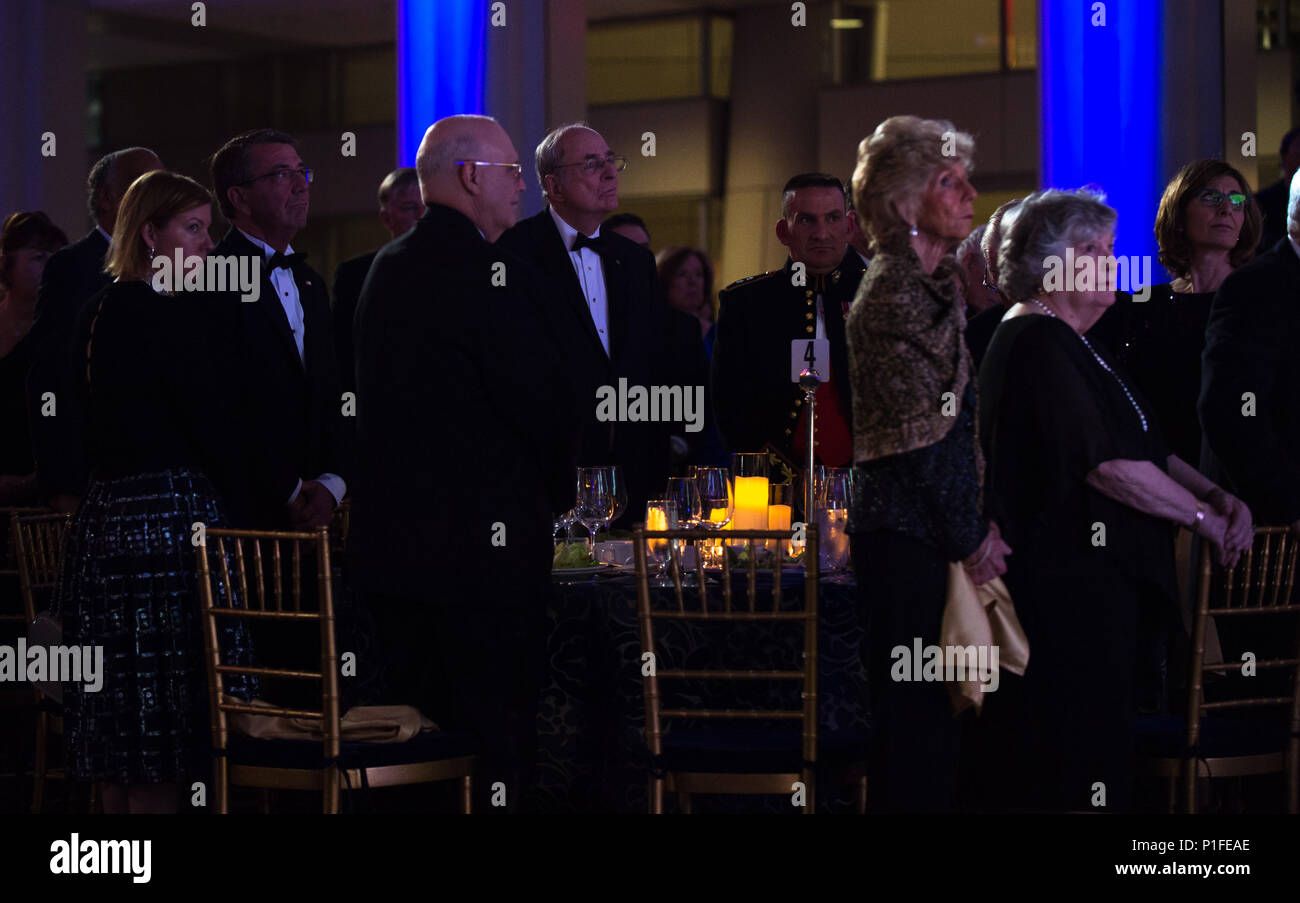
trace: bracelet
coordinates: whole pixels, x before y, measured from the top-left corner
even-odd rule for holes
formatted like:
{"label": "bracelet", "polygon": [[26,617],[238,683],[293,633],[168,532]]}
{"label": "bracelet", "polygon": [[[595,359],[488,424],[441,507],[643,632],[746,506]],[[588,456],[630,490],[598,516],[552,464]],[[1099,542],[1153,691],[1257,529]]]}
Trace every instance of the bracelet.
{"label": "bracelet", "polygon": [[983,544],[984,549],[984,553],[977,561],[970,565],[963,565],[968,569],[972,569],[977,567],[985,561],[991,553],[992,548],[991,533]]}
{"label": "bracelet", "polygon": [[1205,508],[1203,503],[1198,500],[1196,508],[1197,508],[1194,520],[1188,527],[1195,534],[1199,534],[1199,528],[1204,521],[1206,516]]}

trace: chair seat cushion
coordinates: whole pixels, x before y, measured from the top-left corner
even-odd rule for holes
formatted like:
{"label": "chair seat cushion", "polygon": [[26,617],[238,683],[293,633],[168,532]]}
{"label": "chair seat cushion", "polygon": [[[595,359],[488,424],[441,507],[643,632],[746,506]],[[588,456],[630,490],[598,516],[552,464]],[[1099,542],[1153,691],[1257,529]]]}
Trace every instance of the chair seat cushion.
{"label": "chair seat cushion", "polygon": [[[786,728],[765,728],[748,725],[725,725],[714,727],[677,729],[666,732],[663,737],[663,753],[659,765],[666,771],[748,774],[798,772],[803,768],[802,739],[799,731]],[[865,758],[868,736],[866,731],[860,729],[818,735],[818,766],[827,768]]]}
{"label": "chair seat cushion", "polygon": [[[1198,758],[1216,758],[1260,755],[1285,750],[1288,733],[1278,717],[1264,718],[1231,714],[1206,716],[1202,719],[1197,751]],[[1178,715],[1142,716],[1137,721],[1137,747],[1139,755],[1160,758],[1181,758],[1186,740],[1186,718]]]}
{"label": "chair seat cushion", "polygon": [[[340,750],[341,764],[350,768],[391,766],[455,758],[475,754],[475,742],[469,734],[451,731],[425,731],[403,743],[342,743]],[[227,756],[231,764],[278,768],[317,769],[324,767],[323,743],[307,740],[265,740],[252,738],[242,734],[230,733]]]}

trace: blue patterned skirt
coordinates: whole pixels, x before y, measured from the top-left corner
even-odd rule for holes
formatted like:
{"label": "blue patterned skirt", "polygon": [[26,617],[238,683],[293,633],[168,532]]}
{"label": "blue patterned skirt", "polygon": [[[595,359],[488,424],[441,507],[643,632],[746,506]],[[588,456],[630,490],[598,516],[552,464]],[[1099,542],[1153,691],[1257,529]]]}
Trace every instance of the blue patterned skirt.
{"label": "blue patterned skirt", "polygon": [[[191,542],[191,524],[226,525],[214,488],[201,472],[179,468],[109,480],[93,480],[68,528],[52,611],[62,619],[65,644],[104,647],[102,686],[98,692],[88,692],[84,684],[67,684],[64,690],[66,767],[75,778],[124,784],[178,783],[207,773],[211,734],[194,548]],[[248,664],[251,647],[245,624],[227,620],[226,664]],[[229,681],[228,691],[248,697],[253,686]]]}

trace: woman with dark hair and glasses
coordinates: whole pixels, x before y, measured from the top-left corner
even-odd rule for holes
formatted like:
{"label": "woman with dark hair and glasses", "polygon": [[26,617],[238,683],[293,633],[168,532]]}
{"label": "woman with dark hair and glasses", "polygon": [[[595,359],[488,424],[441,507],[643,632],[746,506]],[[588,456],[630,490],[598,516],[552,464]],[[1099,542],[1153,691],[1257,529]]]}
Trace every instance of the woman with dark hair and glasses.
{"label": "woman with dark hair and glasses", "polygon": [[1173,282],[1152,286],[1150,299],[1141,303],[1121,294],[1091,334],[1107,344],[1131,373],[1173,453],[1189,463],[1201,460],[1201,431],[1196,409],[1201,386],[1201,359],[1211,303],[1224,277],[1253,257],[1262,227],[1260,211],[1250,196],[1243,175],[1225,162],[1207,159],[1186,164],[1167,185],[1159,207],[1155,227],[1160,263],[1175,277]]}

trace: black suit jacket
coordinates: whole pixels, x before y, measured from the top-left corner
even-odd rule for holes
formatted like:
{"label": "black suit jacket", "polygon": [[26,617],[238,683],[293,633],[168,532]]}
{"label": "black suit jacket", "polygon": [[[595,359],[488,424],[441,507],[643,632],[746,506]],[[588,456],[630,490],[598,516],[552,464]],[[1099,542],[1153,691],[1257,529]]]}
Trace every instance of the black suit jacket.
{"label": "black suit jacket", "polygon": [[[1211,309],[1202,364],[1202,384],[1199,412],[1204,431],[1203,470],[1220,484],[1230,487],[1250,508],[1259,524],[1288,524],[1300,519],[1300,370],[1295,358],[1300,342],[1300,260],[1285,237],[1267,252],[1230,274],[1221,285]],[[1254,395],[1254,416],[1247,416],[1247,401],[1242,397],[1248,392]]]}
{"label": "black suit jacket", "polygon": [[[524,262],[484,240],[470,219],[451,208],[431,204],[414,228],[379,251],[362,291],[353,325],[358,387],[358,464],[353,491],[350,551],[353,578],[359,591],[440,604],[541,605],[550,564],[552,511],[571,508],[575,491],[572,443],[576,413],[568,405],[571,392],[542,311],[535,277]],[[493,284],[494,266],[503,262],[505,285]],[[522,596],[513,589],[531,586]]]}
{"label": "black suit jacket", "polygon": [[[97,229],[92,229],[88,234],[52,255],[45,268],[38,292],[35,321],[32,332],[35,358],[27,380],[28,413],[39,482],[46,495],[70,494],[79,495],[84,492],[89,470],[84,444],[84,411],[79,407],[75,384],[68,382],[65,364],[71,349],[73,322],[84,303],[112,280],[102,269],[109,243]],[[47,393],[54,393],[53,416],[46,416],[48,409],[43,400]]]}
{"label": "black suit jacket", "polygon": [[[264,253],[233,227],[211,253],[215,255],[254,256],[262,259],[260,295],[256,302],[238,301],[240,307],[243,333],[252,367],[257,369],[255,383],[262,388],[268,406],[277,416],[266,428],[270,430],[269,447],[274,450],[264,466],[276,475],[290,470],[305,481],[327,472],[349,479],[353,426],[351,414],[345,414],[336,362],[327,291],[323,278],[302,260],[292,269],[304,315],[304,355],[301,361],[285,311],[271,281]],[[267,527],[283,523],[288,513],[282,504],[258,512]]]}
{"label": "black suit jacket", "polygon": [[648,250],[614,232],[601,230],[608,249],[602,258],[609,314],[610,354],[606,356],[570,257],[548,209],[508,229],[497,244],[525,259],[544,280],[547,316],[553,326],[583,416],[579,450],[580,464],[621,464],[628,487],[628,508],[619,525],[644,519],[644,501],[665,491],[668,472],[669,434],[681,430],[681,424],[647,422],[607,423],[597,420],[597,391],[602,385],[617,389],[622,378],[631,386],[673,385],[675,372],[667,360],[667,313],[659,297],[654,259]]}
{"label": "black suit jacket", "polygon": [[364,281],[377,252],[373,251],[341,262],[335,272],[332,295],[332,319],[337,361],[342,386],[346,390],[355,389],[355,369],[352,330],[355,311]]}
{"label": "black suit jacket", "polygon": [[1287,236],[1287,205],[1289,197],[1289,180],[1282,179],[1256,193],[1254,199],[1260,210],[1262,217],[1262,226],[1259,250],[1263,252],[1272,247],[1277,241]]}
{"label": "black suit jacket", "polygon": [[[734,452],[757,452],[769,444],[794,463],[794,430],[799,421],[803,392],[790,378],[791,340],[815,337],[817,277],[806,275],[806,286],[792,283],[792,261],[788,259],[783,269],[735,282],[720,293],[720,309],[712,360],[713,395],[716,419],[725,444]],[[830,344],[832,377],[851,432],[852,400],[843,309],[852,302],[865,269],[858,254],[850,247],[837,269],[821,278],[826,333]]]}

